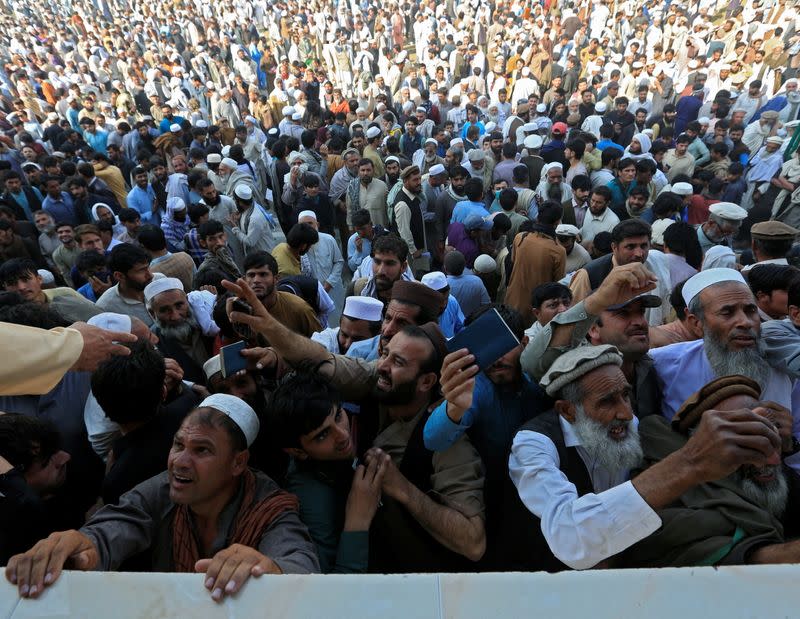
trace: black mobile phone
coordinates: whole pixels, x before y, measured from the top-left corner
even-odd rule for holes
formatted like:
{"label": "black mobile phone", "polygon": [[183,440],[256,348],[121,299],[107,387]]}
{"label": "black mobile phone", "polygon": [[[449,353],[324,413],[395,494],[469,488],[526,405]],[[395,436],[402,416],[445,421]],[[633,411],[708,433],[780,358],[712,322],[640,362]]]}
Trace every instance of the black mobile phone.
{"label": "black mobile phone", "polygon": [[[253,335],[252,330],[249,325],[233,321],[231,321],[231,325],[234,331],[241,337],[246,340],[251,339]],[[232,311],[240,312],[245,314],[252,315],[252,307],[243,300],[237,298],[232,301]]]}

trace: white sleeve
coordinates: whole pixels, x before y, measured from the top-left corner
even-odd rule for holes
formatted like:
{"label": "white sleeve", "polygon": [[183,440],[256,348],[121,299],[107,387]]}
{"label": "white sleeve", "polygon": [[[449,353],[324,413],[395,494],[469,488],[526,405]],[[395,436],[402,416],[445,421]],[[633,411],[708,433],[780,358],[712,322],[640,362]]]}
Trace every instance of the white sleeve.
{"label": "white sleeve", "polygon": [[559,458],[554,443],[544,435],[530,431],[520,431],[514,439],[509,462],[509,472],[521,499],[529,511],[541,519],[542,533],[555,557],[573,569],[587,569],[627,548],[656,531],[662,525],[659,516],[644,500],[629,481],[598,494],[588,494],[578,497],[576,488],[559,469]]}

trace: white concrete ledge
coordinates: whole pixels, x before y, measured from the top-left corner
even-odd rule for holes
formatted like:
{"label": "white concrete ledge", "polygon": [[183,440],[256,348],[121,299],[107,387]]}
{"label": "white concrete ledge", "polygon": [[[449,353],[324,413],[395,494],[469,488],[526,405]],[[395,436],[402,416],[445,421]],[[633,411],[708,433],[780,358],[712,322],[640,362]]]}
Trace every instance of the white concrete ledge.
{"label": "white concrete ledge", "polygon": [[266,576],[248,582],[238,596],[216,605],[202,585],[202,575],[134,573],[64,573],[58,583],[37,600],[19,600],[15,588],[4,580],[0,588],[0,618],[183,619],[273,617],[283,619],[547,619],[559,618],[596,619],[715,619],[800,617],[800,569],[796,566],[756,566],[750,567],[607,571],[549,573],[396,575]]}

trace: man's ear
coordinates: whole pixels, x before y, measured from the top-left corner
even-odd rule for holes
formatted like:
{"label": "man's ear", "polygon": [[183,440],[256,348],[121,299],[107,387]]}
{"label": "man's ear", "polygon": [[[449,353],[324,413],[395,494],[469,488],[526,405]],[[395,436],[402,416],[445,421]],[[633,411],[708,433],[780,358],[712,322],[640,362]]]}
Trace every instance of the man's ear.
{"label": "man's ear", "polygon": [[428,392],[435,388],[435,387],[438,382],[438,378],[436,374],[432,372],[427,372],[429,373],[424,374],[418,378],[417,385],[418,390],[425,392]]}
{"label": "man's ear", "polygon": [[294,458],[298,460],[304,460],[308,459],[308,454],[303,450],[299,448],[283,448],[283,451]]}
{"label": "man's ear", "polygon": [[572,425],[575,421],[576,415],[576,409],[573,403],[567,400],[557,400],[554,405],[555,411],[568,422]]}
{"label": "man's ear", "polygon": [[687,310],[686,319],[687,325],[690,330],[698,339],[704,337],[704,331],[702,323],[698,317]]}
{"label": "man's ear", "polygon": [[247,449],[238,453],[234,456],[233,469],[234,475],[239,475],[245,472],[248,464],[250,453]]}
{"label": "man's ear", "polygon": [[595,321],[590,328],[587,334],[590,342],[593,345],[598,345],[602,343],[598,325]]}
{"label": "man's ear", "polygon": [[789,305],[789,317],[792,322],[795,326],[800,326],[800,306],[793,305]]}
{"label": "man's ear", "polygon": [[124,277],[124,273],[119,271],[114,271],[112,274],[115,283],[119,283]]}
{"label": "man's ear", "polygon": [[202,249],[207,249],[207,246],[206,241],[198,237],[198,242]]}

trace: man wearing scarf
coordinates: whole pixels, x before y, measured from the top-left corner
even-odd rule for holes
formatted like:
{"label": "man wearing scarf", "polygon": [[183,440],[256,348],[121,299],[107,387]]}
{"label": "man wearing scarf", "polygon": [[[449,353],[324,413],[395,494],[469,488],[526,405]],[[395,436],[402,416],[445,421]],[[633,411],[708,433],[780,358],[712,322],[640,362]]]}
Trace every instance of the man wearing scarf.
{"label": "man wearing scarf", "polygon": [[259,433],[259,418],[249,405],[233,395],[215,394],[206,399],[185,419],[177,433],[167,461],[167,471],[149,479],[123,495],[117,505],[108,505],[96,513],[80,531],[73,530],[55,533],[26,553],[10,558],[6,577],[18,586],[21,597],[38,597],[43,589],[56,581],[68,559],[72,568],[80,570],[116,570],[128,558],[147,550],[153,571],[198,572],[206,574],[205,585],[215,602],[236,593],[251,576],[286,573],[310,573],[320,570],[313,544],[297,513],[298,505],[296,497],[280,490],[274,481],[262,473],[248,468],[249,449]]}

